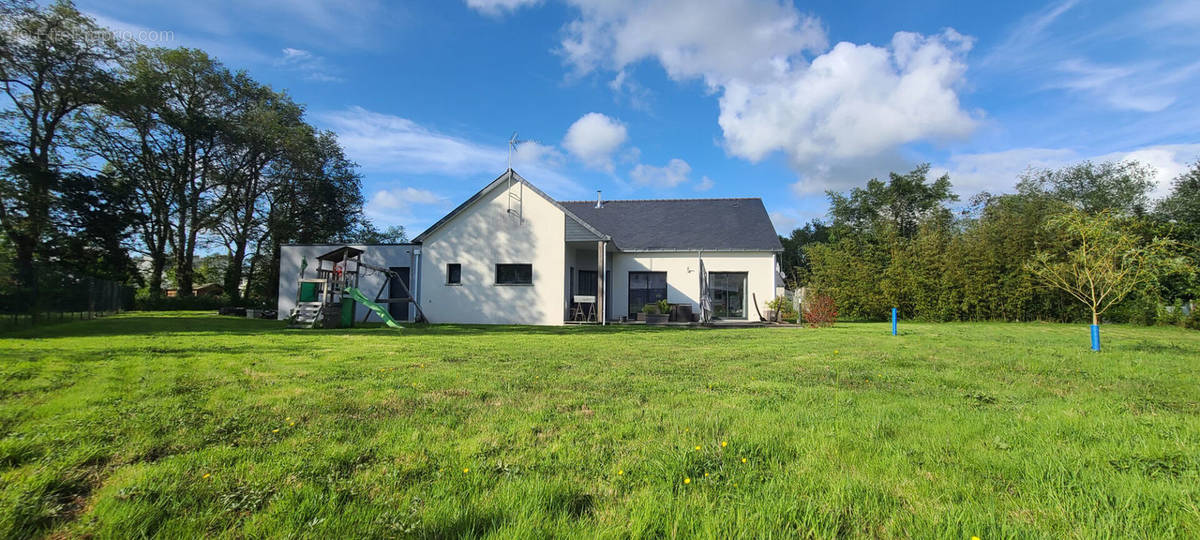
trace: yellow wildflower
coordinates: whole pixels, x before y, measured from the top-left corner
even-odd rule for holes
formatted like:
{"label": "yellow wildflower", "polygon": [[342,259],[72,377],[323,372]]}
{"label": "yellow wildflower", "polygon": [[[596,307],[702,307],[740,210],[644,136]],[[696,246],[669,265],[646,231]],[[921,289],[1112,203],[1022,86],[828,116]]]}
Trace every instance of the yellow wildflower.
{"label": "yellow wildflower", "polygon": [[279,429],[277,428],[275,429],[273,429],[272,432],[275,433],[279,432]]}
{"label": "yellow wildflower", "polygon": [[695,446],[695,450],[698,451],[702,448],[699,446]]}
{"label": "yellow wildflower", "polygon": [[747,459],[746,458],[742,458],[741,461],[743,463],[747,463]]}
{"label": "yellow wildflower", "polygon": [[690,478],[685,478],[684,480],[684,484],[690,484],[691,481]]}
{"label": "yellow wildflower", "polygon": [[468,468],[464,468],[463,471],[464,474],[469,473],[470,469]]}
{"label": "yellow wildflower", "polygon": [[210,477],[211,475],[209,473],[205,473],[202,477],[202,478],[206,479]]}
{"label": "yellow wildflower", "polygon": [[623,470],[618,470],[618,475],[623,475]]}
{"label": "yellow wildflower", "polygon": [[722,441],[721,444],[722,447],[726,447],[727,446],[727,442],[726,441]]}

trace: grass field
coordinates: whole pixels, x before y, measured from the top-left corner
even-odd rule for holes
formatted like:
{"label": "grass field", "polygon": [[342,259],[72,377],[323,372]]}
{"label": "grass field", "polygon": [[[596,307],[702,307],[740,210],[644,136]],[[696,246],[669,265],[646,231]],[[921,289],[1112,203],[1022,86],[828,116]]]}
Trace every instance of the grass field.
{"label": "grass field", "polygon": [[0,537],[54,536],[415,537],[654,536],[1006,538],[1200,537],[1200,332],[1168,328],[1106,327],[1104,353],[1090,353],[1086,326],[1039,324],[901,324],[902,336],[891,337],[885,324],[846,324],[830,329],[491,328],[442,326],[416,329],[286,330],[277,322],[221,318],[198,313],[132,314],[0,335]]}

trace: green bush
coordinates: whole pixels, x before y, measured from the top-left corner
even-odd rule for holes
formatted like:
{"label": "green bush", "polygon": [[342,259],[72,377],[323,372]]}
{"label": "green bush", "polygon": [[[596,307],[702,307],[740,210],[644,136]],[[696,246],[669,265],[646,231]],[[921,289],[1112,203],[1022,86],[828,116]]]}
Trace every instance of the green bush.
{"label": "green bush", "polygon": [[798,315],[791,300],[785,296],[779,296],[767,302],[767,308],[777,313],[780,321],[792,323],[796,322]]}
{"label": "green bush", "polygon": [[1139,294],[1128,298],[1117,305],[1104,316],[1106,321],[1117,323],[1124,323],[1148,326],[1156,324],[1160,313],[1160,302],[1156,296],[1148,294]]}
{"label": "green bush", "polygon": [[1178,325],[1184,322],[1183,304],[1181,300],[1176,300],[1174,304],[1169,306],[1161,304],[1158,308],[1158,312],[1157,323],[1163,325]]}
{"label": "green bush", "polygon": [[1190,313],[1184,321],[1184,327],[1195,330],[1200,330],[1200,309],[1197,309],[1197,306],[1193,305]]}
{"label": "green bush", "polygon": [[153,297],[145,290],[140,290],[134,298],[133,310],[147,311],[196,310],[215,310],[230,304],[226,298],[218,296],[167,297],[165,296]]}

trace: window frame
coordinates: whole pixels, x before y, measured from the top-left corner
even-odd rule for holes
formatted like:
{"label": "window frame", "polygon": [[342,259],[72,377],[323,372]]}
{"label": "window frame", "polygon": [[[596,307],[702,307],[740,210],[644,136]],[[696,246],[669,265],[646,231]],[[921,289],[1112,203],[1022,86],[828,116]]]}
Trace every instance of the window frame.
{"label": "window frame", "polygon": [[[448,286],[462,286],[462,263],[446,263],[446,277],[445,284]],[[451,280],[452,271],[452,267],[457,267],[458,279],[456,280]]]}
{"label": "window frame", "polygon": [[[533,286],[533,265],[530,263],[495,263],[494,285],[499,286]],[[528,267],[528,282],[522,281],[501,281],[501,267]]]}

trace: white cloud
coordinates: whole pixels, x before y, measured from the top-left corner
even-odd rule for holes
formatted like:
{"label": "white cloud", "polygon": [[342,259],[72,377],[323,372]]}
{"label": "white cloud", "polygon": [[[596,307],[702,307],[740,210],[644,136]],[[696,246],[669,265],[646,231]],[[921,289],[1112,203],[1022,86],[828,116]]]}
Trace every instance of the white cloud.
{"label": "white cloud", "polygon": [[1141,112],[1158,112],[1170,106],[1176,99],[1171,88],[1173,82],[1189,78],[1192,74],[1200,69],[1200,62],[1171,69],[1162,69],[1155,63],[1116,65],[1097,64],[1078,58],[1061,61],[1056,66],[1060,75],[1048,84],[1046,88],[1059,88],[1084,93],[1118,110],[1127,110]]}
{"label": "white cloud", "polygon": [[948,173],[955,190],[964,199],[983,191],[994,193],[1011,192],[1022,174],[1029,169],[1056,169],[1086,160],[1095,162],[1136,160],[1155,169],[1157,173],[1155,177],[1156,186],[1151,194],[1151,198],[1160,198],[1169,193],[1171,181],[1190,167],[1200,156],[1200,144],[1181,144],[1152,146],[1097,155],[1083,155],[1070,149],[1023,148],[997,152],[954,155],[945,163],[934,166],[931,171],[931,176],[939,176],[944,173]]}
{"label": "white cloud", "polygon": [[626,128],[621,122],[602,114],[593,112],[584,115],[570,126],[563,141],[563,146],[590,167],[611,171],[613,167],[612,160],[612,153],[628,139]]}
{"label": "white cloud", "polygon": [[1127,10],[1106,10],[1105,23],[1097,24],[1088,18],[1095,15],[1084,9],[1074,9],[1080,1],[1066,0],[1048,6],[1025,17],[994,47],[984,56],[980,66],[984,71],[994,71],[1006,81],[1037,91],[1062,91],[1114,110],[1150,113],[1162,111],[1190,96],[1200,74],[1200,65],[1192,52],[1199,41],[1191,30],[1200,19],[1200,10],[1194,0],[1172,0],[1121,5]]}
{"label": "white cloud", "polygon": [[757,162],[773,151],[783,150],[794,163],[803,164],[830,158],[841,159],[875,155],[905,143],[924,139],[962,137],[973,131],[976,122],[961,109],[954,87],[960,83],[966,68],[963,57],[971,41],[949,29],[941,35],[929,37],[903,32],[895,34],[890,48],[839,43],[831,51],[814,59],[810,67],[768,84],[729,83],[721,100],[720,122],[731,153]]}
{"label": "white cloud", "polygon": [[275,66],[302,73],[306,79],[318,82],[341,82],[345,80],[333,74],[324,58],[302,49],[288,47],[282,49],[282,56],[275,61]]}
{"label": "white cloud", "polygon": [[[322,125],[336,132],[349,157],[370,173],[405,175],[420,174],[450,176],[477,183],[481,175],[489,180],[504,171],[508,158],[506,145],[490,145],[442,133],[402,117],[370,111],[360,107],[352,107],[344,110],[320,113],[314,116]],[[513,167],[529,180],[556,197],[576,196],[587,192],[560,170],[561,157],[555,157],[557,150],[532,142],[520,144]]]}
{"label": "white cloud", "polygon": [[820,194],[827,190],[843,191],[851,187],[860,186],[870,179],[886,177],[889,172],[910,171],[918,164],[914,160],[893,149],[870,156],[840,159],[835,159],[828,156],[823,160],[806,163],[793,163],[793,167],[800,178],[790,186],[795,195],[802,197]]}
{"label": "white cloud", "polygon": [[635,184],[660,188],[672,188],[688,180],[688,176],[692,170],[690,165],[682,159],[673,158],[665,166],[661,167],[639,164],[632,169],[630,175]]}
{"label": "white cloud", "polygon": [[1155,199],[1164,197],[1170,193],[1172,181],[1181,174],[1187,171],[1200,157],[1200,144],[1180,144],[1178,145],[1165,145],[1146,147],[1130,151],[1110,153],[1096,157],[1093,161],[1115,161],[1134,160],[1154,168],[1157,172],[1155,179],[1156,185],[1150,196]]}
{"label": "white cloud", "polygon": [[466,3],[469,7],[489,16],[497,16],[514,11],[523,7],[539,4],[542,0],[466,0]]}
{"label": "white cloud", "polygon": [[973,41],[950,29],[931,37],[900,31],[886,47],[841,43],[808,62],[806,56],[826,51],[827,37],[818,19],[800,12],[791,4],[767,0],[726,0],[697,9],[687,0],[660,0],[624,3],[573,0],[581,15],[568,25],[559,52],[578,74],[604,69],[618,72],[612,84],[619,88],[628,85],[627,67],[646,59],[657,61],[674,80],[702,79],[719,96],[719,119],[728,152],[755,162],[777,151],[785,153],[797,169],[834,160],[872,156],[913,141],[959,138],[971,133],[978,122],[960,106],[956,89],[965,81],[965,56]]}
{"label": "white cloud", "polygon": [[796,228],[800,225],[800,219],[791,215],[777,211],[768,213],[777,233],[786,235]]}
{"label": "white cloud", "polygon": [[1047,29],[1057,20],[1070,10],[1077,4],[1079,0],[1064,0],[1047,6],[1022,18],[999,44],[993,48],[990,53],[983,57],[981,61],[981,65],[1001,64],[1013,67],[1027,64],[1027,58],[1045,43]]}
{"label": "white cloud", "polygon": [[517,144],[517,149],[512,161],[514,169],[519,169],[526,165],[535,166],[550,166],[559,167],[564,164],[565,157],[557,147],[543,144],[533,141],[522,141]]}
{"label": "white cloud", "polygon": [[377,190],[364,206],[364,212],[375,222],[386,225],[402,223],[413,219],[413,205],[430,205],[440,207],[446,206],[447,199],[431,191],[409,187]]}
{"label": "white cloud", "polygon": [[769,211],[769,216],[777,232],[782,235],[789,236],[793,230],[806,224],[814,220],[822,220],[826,217],[824,208],[815,208],[787,208],[771,211]]}
{"label": "white cloud", "polygon": [[580,16],[566,27],[567,35],[561,44],[560,54],[582,74],[599,68],[617,71],[645,59],[658,60],[674,80],[702,77],[712,85],[722,84],[730,77],[747,78],[773,73],[793,60],[800,52],[822,49],[828,41],[817,19],[799,12],[792,5],[774,1],[732,0],[706,3],[700,8],[692,0],[670,0],[615,2],[603,0],[570,0],[580,10]]}
{"label": "white cloud", "polygon": [[707,176],[703,176],[694,188],[697,191],[707,191],[711,189],[715,184],[713,180]]}
{"label": "white cloud", "polygon": [[312,60],[315,57],[308,51],[289,47],[282,49],[283,57],[280,61],[281,63],[286,64],[299,63]]}

